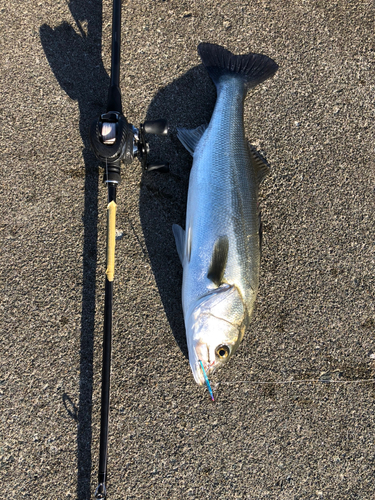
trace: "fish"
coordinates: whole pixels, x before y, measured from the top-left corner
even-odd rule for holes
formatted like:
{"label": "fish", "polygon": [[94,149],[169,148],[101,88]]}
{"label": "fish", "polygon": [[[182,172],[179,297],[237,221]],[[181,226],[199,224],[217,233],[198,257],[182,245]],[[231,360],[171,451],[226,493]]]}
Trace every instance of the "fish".
{"label": "fish", "polygon": [[182,302],[190,367],[195,380],[201,386],[205,381],[203,369],[207,375],[228,362],[241,343],[253,312],[258,289],[261,251],[261,226],[258,205],[258,193],[260,184],[269,170],[268,164],[250,146],[245,137],[244,122],[244,102],[247,91],[276,74],[278,66],[269,56],[253,53],[235,55],[218,44],[200,43],[197,49],[201,59],[216,87],[217,95],[215,106],[209,124],[204,124],[192,130],[177,128],[177,137],[194,158],[189,180],[185,230],[175,223],[172,227],[179,257],[183,267]]}

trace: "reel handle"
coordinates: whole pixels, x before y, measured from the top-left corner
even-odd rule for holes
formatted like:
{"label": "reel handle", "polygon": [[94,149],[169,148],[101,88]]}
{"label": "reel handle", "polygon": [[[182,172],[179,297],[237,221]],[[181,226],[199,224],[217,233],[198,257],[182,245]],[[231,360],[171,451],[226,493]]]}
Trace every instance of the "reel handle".
{"label": "reel handle", "polygon": [[147,172],[153,171],[157,171],[161,173],[169,173],[170,169],[169,164],[168,162],[162,163],[155,162],[151,163],[147,163],[145,168]]}
{"label": "reel handle", "polygon": [[156,119],[158,120],[147,121],[142,124],[141,123],[141,128],[143,128],[144,133],[165,136],[168,134],[168,124],[167,120],[163,119]]}

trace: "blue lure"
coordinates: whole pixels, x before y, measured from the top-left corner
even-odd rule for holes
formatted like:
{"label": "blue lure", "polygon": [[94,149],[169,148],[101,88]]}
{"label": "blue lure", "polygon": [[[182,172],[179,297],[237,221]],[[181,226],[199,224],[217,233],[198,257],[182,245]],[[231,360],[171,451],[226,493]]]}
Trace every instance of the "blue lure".
{"label": "blue lure", "polygon": [[199,360],[203,374],[207,387],[211,397],[212,401],[214,401],[214,397],[212,389],[210,385],[210,383],[204,368],[203,364],[201,360]]}

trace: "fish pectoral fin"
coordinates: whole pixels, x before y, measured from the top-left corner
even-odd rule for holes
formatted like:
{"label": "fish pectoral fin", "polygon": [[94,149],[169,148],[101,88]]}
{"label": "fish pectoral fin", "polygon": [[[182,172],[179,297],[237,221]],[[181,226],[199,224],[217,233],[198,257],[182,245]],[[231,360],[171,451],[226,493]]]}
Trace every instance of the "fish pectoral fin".
{"label": "fish pectoral fin", "polygon": [[229,247],[229,242],[227,236],[221,236],[215,242],[210,265],[207,275],[207,278],[211,280],[215,285],[219,287],[223,283],[223,279],[228,257]]}
{"label": "fish pectoral fin", "polygon": [[176,246],[179,257],[182,265],[183,265],[184,258],[185,238],[185,231],[179,225],[175,224],[173,224],[172,228],[175,239]]}
{"label": "fish pectoral fin", "polygon": [[269,174],[270,168],[268,163],[262,155],[250,144],[249,145],[249,150],[252,164],[255,170],[257,175],[258,184],[259,186],[265,177],[265,176]]}
{"label": "fish pectoral fin", "polygon": [[180,141],[189,152],[194,157],[194,152],[199,141],[203,135],[208,125],[204,124],[194,129],[177,128],[177,136]]}

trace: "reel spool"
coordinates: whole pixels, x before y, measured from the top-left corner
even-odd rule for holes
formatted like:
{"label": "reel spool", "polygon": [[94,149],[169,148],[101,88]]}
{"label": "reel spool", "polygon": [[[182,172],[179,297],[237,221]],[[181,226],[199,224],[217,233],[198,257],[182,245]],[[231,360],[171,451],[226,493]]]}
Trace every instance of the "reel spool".
{"label": "reel spool", "polygon": [[105,169],[104,176],[104,182],[115,182],[119,184],[121,179],[120,174],[121,163],[130,164],[134,158],[138,158],[142,165],[143,171],[150,171],[169,172],[169,163],[148,163],[147,158],[149,151],[149,146],[144,135],[151,134],[162,136],[168,135],[168,125],[166,120],[162,119],[151,121],[147,121],[137,128],[130,124],[120,112],[110,111],[101,115],[100,118],[92,122],[90,129],[90,140],[91,146],[96,156],[102,163]]}

